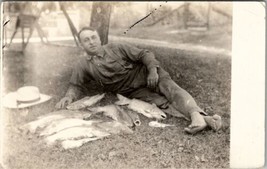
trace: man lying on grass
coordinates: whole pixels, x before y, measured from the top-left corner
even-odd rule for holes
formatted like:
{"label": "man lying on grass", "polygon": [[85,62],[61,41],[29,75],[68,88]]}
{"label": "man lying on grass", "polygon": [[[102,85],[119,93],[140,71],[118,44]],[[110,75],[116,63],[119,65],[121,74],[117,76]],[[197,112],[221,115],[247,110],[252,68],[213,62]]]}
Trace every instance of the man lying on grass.
{"label": "man lying on grass", "polygon": [[221,128],[221,119],[218,115],[214,116],[208,116],[196,103],[192,96],[186,91],[177,85],[171,78],[169,74],[163,69],[155,58],[154,54],[147,50],[143,50],[126,44],[113,44],[101,45],[100,38],[96,30],[90,27],[85,27],[79,32],[78,36],[83,48],[87,53],[86,57],[79,60],[73,70],[68,91],[66,93],[65,97],[63,98],[57,103],[56,108],[63,108],[79,98],[83,91],[84,86],[91,80],[98,82],[107,91],[120,94],[130,98],[134,98],[155,104],[165,112],[174,116],[184,115],[187,119],[191,119],[191,124],[184,130],[187,132],[193,134],[200,131],[209,126],[216,131]]}

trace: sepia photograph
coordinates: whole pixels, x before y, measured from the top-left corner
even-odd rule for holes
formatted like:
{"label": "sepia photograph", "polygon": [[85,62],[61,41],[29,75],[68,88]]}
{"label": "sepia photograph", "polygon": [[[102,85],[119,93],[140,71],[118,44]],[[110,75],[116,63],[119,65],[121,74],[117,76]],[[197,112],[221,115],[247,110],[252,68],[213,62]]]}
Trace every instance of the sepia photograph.
{"label": "sepia photograph", "polygon": [[45,169],[134,168],[230,168],[230,153],[232,58],[233,2],[204,2],[176,1],[139,2],[63,1],[34,1],[22,2],[2,2],[2,44],[1,129],[2,133],[1,162],[4,169]]}

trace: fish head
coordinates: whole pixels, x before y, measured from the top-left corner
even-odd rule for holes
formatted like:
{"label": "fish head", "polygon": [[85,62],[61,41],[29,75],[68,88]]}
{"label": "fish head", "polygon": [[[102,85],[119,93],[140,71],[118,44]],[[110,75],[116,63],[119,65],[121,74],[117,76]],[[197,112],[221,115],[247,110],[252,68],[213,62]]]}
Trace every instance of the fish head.
{"label": "fish head", "polygon": [[153,103],[152,102],[152,107],[149,109],[145,111],[150,114],[155,118],[158,119],[166,119],[167,117],[167,115]]}

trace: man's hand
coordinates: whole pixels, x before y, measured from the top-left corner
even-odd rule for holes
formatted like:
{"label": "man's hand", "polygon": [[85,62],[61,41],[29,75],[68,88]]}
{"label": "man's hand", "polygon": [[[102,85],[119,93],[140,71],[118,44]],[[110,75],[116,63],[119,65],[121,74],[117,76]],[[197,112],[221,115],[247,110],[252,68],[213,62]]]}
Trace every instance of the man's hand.
{"label": "man's hand", "polygon": [[74,99],[70,97],[65,97],[63,98],[57,103],[55,107],[58,109],[60,109],[64,108],[71,103],[72,103]]}
{"label": "man's hand", "polygon": [[155,66],[153,69],[152,67],[149,71],[147,79],[147,83],[148,87],[153,88],[155,88],[157,86],[159,78],[159,76],[157,72],[157,68]]}

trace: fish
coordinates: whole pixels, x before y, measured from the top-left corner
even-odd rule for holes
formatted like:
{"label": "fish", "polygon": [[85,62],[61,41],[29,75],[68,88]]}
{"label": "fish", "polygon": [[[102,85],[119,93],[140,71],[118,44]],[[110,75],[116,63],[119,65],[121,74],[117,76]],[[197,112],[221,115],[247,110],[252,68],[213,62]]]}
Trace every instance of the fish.
{"label": "fish", "polygon": [[116,101],[115,104],[120,105],[127,105],[128,108],[137,112],[144,115],[145,116],[149,118],[154,118],[159,120],[162,119],[166,119],[166,114],[153,103],[153,104],[148,103],[144,101],[137,99],[129,99],[119,94],[117,94],[119,101]]}
{"label": "fish", "polygon": [[[117,134],[122,133],[127,134],[131,134],[134,132],[128,127],[118,122],[113,120],[114,121],[104,122],[99,122],[93,123],[91,127],[95,132],[98,131],[103,131],[110,134]],[[65,149],[75,148],[79,147],[88,142],[95,141],[107,136],[100,136],[102,135],[95,137],[87,137],[83,138],[84,136],[69,139],[66,139],[61,142],[62,147]],[[55,142],[54,140],[52,143]]]}
{"label": "fish", "polygon": [[149,126],[152,127],[160,127],[164,128],[169,126],[173,126],[175,125],[168,124],[160,123],[157,121],[151,121],[150,123],[149,121]]}
{"label": "fish", "polygon": [[132,127],[134,124],[132,119],[128,114],[128,113],[116,105],[112,104],[109,105],[90,108],[87,109],[95,113],[102,112],[104,113],[104,115],[109,117],[116,121],[117,121],[127,126],[128,126]]}
{"label": "fish", "polygon": [[65,140],[61,142],[61,146],[65,149],[68,149],[75,148],[79,147],[88,142],[89,142],[100,139],[100,137],[95,137],[91,138],[87,138],[76,140]]}
{"label": "fish", "polygon": [[65,118],[63,115],[56,114],[54,115],[46,116],[46,117],[39,119],[36,120],[26,124],[21,127],[20,129],[24,131],[30,131],[30,133],[36,133],[37,128],[43,129],[41,128],[43,128],[49,124],[53,121]]}
{"label": "fish", "polygon": [[93,124],[95,127],[99,129],[107,132],[111,134],[117,134],[121,133],[128,134],[132,134],[133,132],[134,131],[127,126],[117,121],[113,121],[115,120],[111,121],[103,122]]}
{"label": "fish", "polygon": [[87,96],[77,101],[70,104],[66,107],[69,110],[79,110],[93,105],[100,101],[100,100],[104,98],[105,94],[104,92],[103,94],[99,94],[92,96]]}
{"label": "fish", "polygon": [[76,118],[83,119],[85,115],[88,115],[88,111],[83,111],[79,110],[75,111],[63,109],[61,110],[60,110],[48,113],[44,115],[38,116],[37,119],[42,119],[49,116],[57,115],[61,115],[65,117],[66,118]]}
{"label": "fish", "polygon": [[[123,133],[130,134],[134,132],[131,129],[124,125],[116,121],[111,121],[109,122],[105,122],[95,123],[93,124],[96,130],[98,129],[102,131],[105,131],[111,134],[116,134]],[[91,137],[87,138],[84,138],[76,140],[65,140],[61,142],[61,146],[65,149],[68,149],[75,148],[79,147],[88,142],[89,142],[101,139],[103,137]]]}
{"label": "fish", "polygon": [[68,118],[64,119],[61,119],[53,121],[47,126],[44,128],[40,134],[40,136],[46,136],[54,134],[62,130],[73,127],[82,126],[90,126],[94,123],[101,122],[98,120],[94,120],[88,121],[80,119],[72,118]]}
{"label": "fish", "polygon": [[51,145],[55,143],[56,141],[73,140],[77,140],[85,138],[102,138],[110,135],[110,133],[104,131],[92,126],[88,127],[88,126],[86,127],[73,127],[62,130],[56,133],[45,138],[45,141],[47,145]]}
{"label": "fish", "polygon": [[87,112],[83,111],[77,111],[63,110],[59,110],[61,111],[56,111],[37,117],[37,119],[36,120],[28,123],[20,127],[19,126],[19,130],[21,130],[25,132],[28,131],[31,133],[36,133],[37,128],[38,129],[42,129],[46,127],[48,125],[54,121],[68,118],[72,118],[83,119],[84,116],[88,116],[88,110]]}

